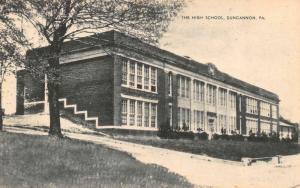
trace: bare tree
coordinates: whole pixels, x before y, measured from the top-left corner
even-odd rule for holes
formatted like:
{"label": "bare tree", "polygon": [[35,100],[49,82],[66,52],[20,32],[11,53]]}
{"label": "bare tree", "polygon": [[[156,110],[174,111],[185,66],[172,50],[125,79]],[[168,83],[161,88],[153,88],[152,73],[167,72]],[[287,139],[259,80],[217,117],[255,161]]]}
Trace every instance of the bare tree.
{"label": "bare tree", "polygon": [[[22,7],[16,15],[22,16],[27,22],[31,23],[41,38],[42,38],[48,43],[47,52],[48,56],[47,63],[42,63],[37,66],[44,66],[48,79],[48,90],[50,121],[49,135],[62,136],[60,127],[58,94],[60,73],[59,58],[62,52],[62,48],[64,40],[72,40],[83,34],[92,33],[96,33],[105,29],[114,29],[149,42],[154,43],[159,39],[166,30],[170,22],[184,6],[184,0],[14,0],[22,3]],[[24,8],[28,11],[23,11]]]}

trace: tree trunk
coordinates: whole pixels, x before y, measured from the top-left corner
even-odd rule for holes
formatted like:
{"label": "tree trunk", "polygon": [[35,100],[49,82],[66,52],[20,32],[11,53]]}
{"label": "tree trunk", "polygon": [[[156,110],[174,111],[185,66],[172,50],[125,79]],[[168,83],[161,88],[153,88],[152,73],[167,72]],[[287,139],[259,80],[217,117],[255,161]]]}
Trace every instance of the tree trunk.
{"label": "tree trunk", "polygon": [[0,84],[0,131],[3,131],[3,119],[2,104],[2,81]]}
{"label": "tree trunk", "polygon": [[61,132],[60,118],[59,99],[59,57],[55,54],[54,57],[50,59],[49,60],[49,67],[51,71],[51,72],[48,76],[48,94],[49,106],[50,124],[49,135],[51,135],[61,137],[63,136]]}

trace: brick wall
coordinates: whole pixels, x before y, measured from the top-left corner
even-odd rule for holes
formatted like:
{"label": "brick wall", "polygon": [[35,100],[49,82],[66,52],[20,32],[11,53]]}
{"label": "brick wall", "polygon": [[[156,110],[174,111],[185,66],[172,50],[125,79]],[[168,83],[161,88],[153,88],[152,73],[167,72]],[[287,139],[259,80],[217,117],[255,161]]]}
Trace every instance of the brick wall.
{"label": "brick wall", "polygon": [[98,116],[100,125],[113,125],[113,116],[112,118],[113,110],[113,60],[112,56],[104,56],[106,57],[97,58],[81,61],[65,64],[63,64],[61,68],[62,74],[60,89],[60,97],[66,97],[69,104],[77,104],[78,110],[87,110],[89,116]]}

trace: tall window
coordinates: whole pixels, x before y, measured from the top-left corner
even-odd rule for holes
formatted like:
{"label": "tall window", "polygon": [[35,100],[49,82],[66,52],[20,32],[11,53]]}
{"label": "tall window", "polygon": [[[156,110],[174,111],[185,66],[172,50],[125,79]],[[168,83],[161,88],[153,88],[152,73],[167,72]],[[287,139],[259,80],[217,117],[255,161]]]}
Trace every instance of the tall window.
{"label": "tall window", "polygon": [[277,114],[277,106],[273,105],[272,106],[272,118],[277,119],[278,119]]}
{"label": "tall window", "polygon": [[142,64],[138,63],[137,66],[137,89],[142,89],[142,79],[143,75],[142,77],[143,72],[143,68]]}
{"label": "tall window", "polygon": [[260,123],[261,133],[264,133],[269,134],[271,130],[271,126],[270,122],[266,122],[262,121]]}
{"label": "tall window", "polygon": [[171,96],[172,96],[172,75],[170,72],[168,75],[168,95]]}
{"label": "tall window", "polygon": [[156,87],[157,89],[156,85],[156,82],[157,72],[156,68],[153,68],[152,66],[151,71],[151,90],[152,92],[156,92]]}
{"label": "tall window", "polygon": [[143,114],[142,111],[143,113],[142,108],[142,102],[141,101],[137,101],[137,126],[142,126],[142,116]]}
{"label": "tall window", "polygon": [[125,61],[123,61],[122,66],[122,84],[127,85],[128,73],[127,62]]}
{"label": "tall window", "polygon": [[258,104],[257,100],[251,98],[247,98],[246,101],[246,112],[252,114],[258,114]]}
{"label": "tall window", "polygon": [[194,93],[193,91],[194,97],[193,96],[194,100],[202,102],[204,101],[204,83],[196,80],[194,80],[193,85],[193,89]]}
{"label": "tall window", "polygon": [[145,102],[144,107],[144,125],[145,127],[149,127],[149,111],[150,113],[149,107],[149,103],[147,102]]}
{"label": "tall window", "polygon": [[172,112],[173,114],[172,105],[169,105],[169,124],[171,128],[173,123],[172,116],[173,118]]}
{"label": "tall window", "polygon": [[190,97],[190,80],[186,77],[182,76],[178,76],[178,93],[179,95],[177,96],[188,98]]}
{"label": "tall window", "polygon": [[219,117],[219,125],[218,129],[219,127],[218,131],[221,132],[222,129],[226,131],[227,132],[228,131],[226,125],[226,115],[224,115],[220,114]]}
{"label": "tall window", "polygon": [[256,120],[250,119],[246,119],[246,130],[248,135],[250,132],[251,132],[255,134],[258,132],[258,121]]}
{"label": "tall window", "polygon": [[188,130],[190,127],[190,109],[182,108],[178,108],[178,125],[181,129],[182,128],[185,126]]}
{"label": "tall window", "polygon": [[232,92],[229,92],[229,108],[232,109],[236,109],[236,94]]}
{"label": "tall window", "polygon": [[194,110],[194,125],[196,126],[196,130],[199,129],[205,130],[204,129],[204,112],[202,111]]}
{"label": "tall window", "polygon": [[151,127],[155,127],[156,125],[156,115],[157,105],[156,104],[152,104],[151,107]]}
{"label": "tall window", "polygon": [[215,106],[216,104],[216,87],[212,85],[207,84],[207,102],[210,106],[211,105]]}
{"label": "tall window", "polygon": [[227,106],[227,91],[225,89],[221,88],[219,88],[219,105],[225,107]]}
{"label": "tall window", "polygon": [[122,125],[127,125],[127,100],[122,100]]}
{"label": "tall window", "polygon": [[270,112],[270,108],[271,108],[270,104],[269,104],[265,102],[261,102],[260,105],[260,115],[268,117],[270,117],[271,113]]}
{"label": "tall window", "polygon": [[131,100],[130,99],[130,104],[129,119],[129,125],[132,126],[135,124],[135,101]]}
{"label": "tall window", "polygon": [[130,62],[129,75],[129,85],[130,87],[134,87],[135,85],[135,63],[134,62]]}
{"label": "tall window", "polygon": [[236,129],[236,117],[234,116],[229,116],[228,123],[228,133],[230,133]]}
{"label": "tall window", "polygon": [[145,65],[144,68],[144,88],[145,90],[149,90],[149,88],[150,82],[149,84],[150,79],[149,70],[149,66]]}

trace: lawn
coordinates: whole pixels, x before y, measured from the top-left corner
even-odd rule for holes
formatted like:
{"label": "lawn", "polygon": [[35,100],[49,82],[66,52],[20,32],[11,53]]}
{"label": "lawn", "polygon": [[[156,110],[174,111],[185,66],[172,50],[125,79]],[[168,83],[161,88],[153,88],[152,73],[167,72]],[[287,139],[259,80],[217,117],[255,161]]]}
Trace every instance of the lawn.
{"label": "lawn", "polygon": [[249,157],[253,158],[260,157],[271,157],[277,155],[285,155],[296,154],[300,153],[300,145],[295,144],[277,143],[272,143],[252,142],[242,141],[220,140],[199,140],[177,139],[162,139],[155,137],[130,136],[132,137],[119,137],[118,139],[125,141],[153,146],[158,147],[187,152],[195,154],[200,154],[222,159],[237,161],[241,161],[241,157]]}
{"label": "lawn", "polygon": [[88,187],[92,188],[101,187],[193,187],[185,178],[170,172],[165,168],[155,165],[146,165],[136,160],[126,153],[107,148],[103,146],[76,140],[66,139],[61,139],[45,136],[37,136],[4,132],[0,132],[0,187],[35,187],[39,188],[44,187],[60,187],[64,188],[71,187],[79,187],[81,188]]}

